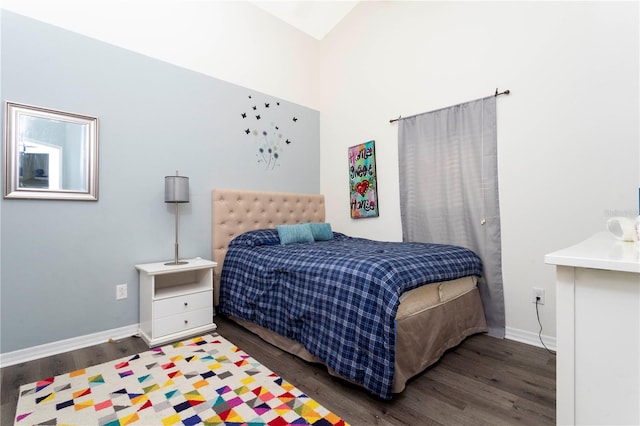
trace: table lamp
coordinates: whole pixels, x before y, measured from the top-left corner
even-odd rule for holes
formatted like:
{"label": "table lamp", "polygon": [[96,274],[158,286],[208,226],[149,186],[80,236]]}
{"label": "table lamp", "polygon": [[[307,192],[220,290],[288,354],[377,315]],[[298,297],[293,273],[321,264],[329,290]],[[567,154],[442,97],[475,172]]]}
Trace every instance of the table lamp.
{"label": "table lamp", "polygon": [[184,176],[179,176],[177,170],[175,176],[165,176],[165,184],[164,199],[165,203],[175,203],[175,257],[174,261],[165,263],[165,265],[174,265],[187,264],[188,262],[179,260],[179,246],[178,242],[179,216],[179,203],[189,203],[189,178]]}

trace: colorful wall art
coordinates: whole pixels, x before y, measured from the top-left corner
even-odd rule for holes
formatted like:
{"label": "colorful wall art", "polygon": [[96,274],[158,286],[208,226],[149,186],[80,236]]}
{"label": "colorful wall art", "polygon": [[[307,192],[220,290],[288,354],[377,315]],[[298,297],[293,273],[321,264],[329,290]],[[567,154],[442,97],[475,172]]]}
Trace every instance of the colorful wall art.
{"label": "colorful wall art", "polygon": [[349,148],[349,171],[350,193],[350,204],[351,218],[357,219],[359,218],[376,217],[379,215],[377,195],[376,167],[375,158],[375,141],[372,140]]}

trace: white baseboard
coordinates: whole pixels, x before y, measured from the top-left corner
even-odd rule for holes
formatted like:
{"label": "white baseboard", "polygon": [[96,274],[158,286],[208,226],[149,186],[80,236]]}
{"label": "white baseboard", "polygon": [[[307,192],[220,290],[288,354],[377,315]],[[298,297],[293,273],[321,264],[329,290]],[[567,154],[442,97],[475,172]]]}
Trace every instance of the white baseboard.
{"label": "white baseboard", "polygon": [[91,346],[98,344],[107,342],[111,339],[116,340],[138,334],[138,324],[133,324],[128,326],[104,331],[54,342],[6,353],[0,354],[0,367],[5,367],[66,352]]}
{"label": "white baseboard", "polygon": [[541,342],[538,333],[517,329],[510,327],[505,327],[505,338],[527,344],[543,348],[546,346],[546,348],[552,351],[556,351],[556,338],[551,336],[542,335],[541,337],[544,344],[544,346]]}
{"label": "white baseboard", "polygon": [[[2,354],[0,354],[0,367],[5,367],[74,350],[83,348],[106,342],[110,339],[116,340],[138,334],[138,324],[133,324],[128,326],[54,342]],[[527,344],[543,348],[537,333],[506,327],[505,330],[505,338]],[[556,341],[555,337],[547,336],[543,335],[542,338],[547,348],[552,351],[556,351]]]}

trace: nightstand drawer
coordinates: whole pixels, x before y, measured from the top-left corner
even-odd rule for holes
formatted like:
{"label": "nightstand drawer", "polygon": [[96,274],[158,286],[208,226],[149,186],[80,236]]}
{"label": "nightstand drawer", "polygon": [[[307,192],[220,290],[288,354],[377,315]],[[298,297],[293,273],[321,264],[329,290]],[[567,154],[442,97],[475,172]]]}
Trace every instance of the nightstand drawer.
{"label": "nightstand drawer", "polygon": [[188,312],[205,308],[212,308],[213,304],[212,291],[205,291],[201,292],[159,300],[153,302],[153,318],[156,319]]}
{"label": "nightstand drawer", "polygon": [[159,337],[170,334],[186,331],[195,327],[211,324],[213,320],[213,307],[191,311],[176,315],[160,318],[154,321],[154,336]]}

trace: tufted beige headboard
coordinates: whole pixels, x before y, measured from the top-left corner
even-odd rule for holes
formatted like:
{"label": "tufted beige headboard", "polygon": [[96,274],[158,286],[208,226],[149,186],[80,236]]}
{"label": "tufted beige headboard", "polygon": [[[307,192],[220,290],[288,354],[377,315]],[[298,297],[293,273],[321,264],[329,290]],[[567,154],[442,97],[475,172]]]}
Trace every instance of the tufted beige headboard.
{"label": "tufted beige headboard", "polygon": [[218,306],[219,288],[219,279],[227,249],[228,243],[239,234],[255,229],[274,228],[279,224],[294,224],[304,222],[325,222],[325,214],[324,195],[318,194],[306,194],[275,192],[267,192],[225,189],[215,189],[212,193],[212,259],[219,264],[214,270],[214,305]]}

